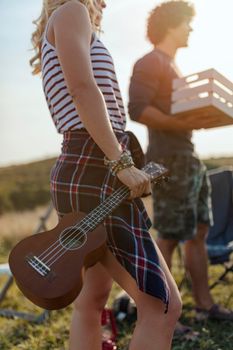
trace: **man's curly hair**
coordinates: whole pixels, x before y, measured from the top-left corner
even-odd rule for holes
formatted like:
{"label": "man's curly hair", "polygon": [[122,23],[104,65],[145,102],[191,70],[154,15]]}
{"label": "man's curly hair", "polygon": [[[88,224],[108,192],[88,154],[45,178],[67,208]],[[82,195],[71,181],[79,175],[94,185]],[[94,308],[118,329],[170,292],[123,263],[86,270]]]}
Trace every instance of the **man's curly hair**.
{"label": "man's curly hair", "polygon": [[169,28],[175,28],[188,18],[192,18],[195,14],[194,6],[190,3],[185,1],[179,0],[175,0],[171,1],[165,2],[160,5],[155,7],[151,12],[148,19],[147,26],[147,36],[150,42],[156,46],[158,44],[163,40],[166,35]]}

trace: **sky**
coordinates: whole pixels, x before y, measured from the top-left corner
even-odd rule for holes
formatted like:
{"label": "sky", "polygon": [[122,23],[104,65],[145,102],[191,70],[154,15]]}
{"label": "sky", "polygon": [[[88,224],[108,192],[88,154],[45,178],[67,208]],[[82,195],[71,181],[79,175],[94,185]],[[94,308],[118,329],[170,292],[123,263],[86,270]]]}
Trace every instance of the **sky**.
{"label": "sky", "polygon": [[[1,45],[0,68],[0,166],[23,163],[55,156],[59,153],[62,136],[57,133],[50,117],[43,93],[41,80],[39,76],[32,76],[28,61],[32,55],[30,39],[34,26],[31,22],[40,15],[42,0],[0,0],[0,11],[1,15],[0,34]],[[197,14],[192,25],[194,30],[189,40],[189,47],[178,51],[176,61],[183,75],[187,75],[207,69],[214,68],[233,82],[233,47],[232,43],[233,25],[232,17],[233,9],[233,0],[193,0]],[[101,38],[113,56],[120,85],[125,104],[127,107],[128,95],[128,85],[134,62],[152,49],[145,36],[145,26],[149,11],[161,1],[150,0],[106,0],[107,6],[104,12]],[[193,140],[197,152],[202,158],[228,156],[233,155],[233,126],[228,126],[213,129],[194,131]],[[147,146],[147,131],[146,127],[138,123],[130,121],[128,117],[127,129],[132,130],[137,136],[144,150]]]}

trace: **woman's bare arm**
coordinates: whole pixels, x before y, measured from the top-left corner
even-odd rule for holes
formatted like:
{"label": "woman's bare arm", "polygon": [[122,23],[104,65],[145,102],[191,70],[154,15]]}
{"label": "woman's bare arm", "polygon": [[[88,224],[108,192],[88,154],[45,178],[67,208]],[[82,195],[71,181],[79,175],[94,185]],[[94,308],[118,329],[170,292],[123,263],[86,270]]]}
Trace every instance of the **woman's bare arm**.
{"label": "woman's bare arm", "polygon": [[[78,110],[79,115],[85,127],[96,143],[109,159],[119,159],[122,152],[121,146],[118,141],[114,133],[111,125],[103,96],[96,83],[93,74],[90,58],[90,46],[92,34],[92,30],[88,12],[84,5],[75,1],[71,1],[60,8],[55,14],[53,20],[53,28],[55,40],[55,45],[60,63],[62,68],[69,91]],[[117,175],[122,182],[131,189],[131,197],[137,197],[144,193],[149,191],[149,183],[148,176],[134,167],[121,170]]]}
{"label": "woman's bare arm", "polygon": [[69,91],[79,112],[79,115],[85,127],[98,145],[109,159],[115,159],[119,158],[122,151],[120,146],[113,132],[108,115],[103,97],[95,81],[92,70],[90,59],[90,46],[92,34],[92,30],[88,12],[84,5],[75,2],[71,2],[61,8],[54,17],[53,25],[55,40],[55,44],[59,58]]}

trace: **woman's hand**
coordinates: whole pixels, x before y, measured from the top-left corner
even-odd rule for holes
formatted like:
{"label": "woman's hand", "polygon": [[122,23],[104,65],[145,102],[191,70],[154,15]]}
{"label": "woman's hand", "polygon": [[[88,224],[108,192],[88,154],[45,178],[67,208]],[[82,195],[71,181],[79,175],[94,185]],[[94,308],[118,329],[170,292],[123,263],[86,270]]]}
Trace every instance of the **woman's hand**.
{"label": "woman's hand", "polygon": [[130,198],[133,198],[140,197],[144,194],[149,194],[151,191],[150,177],[146,173],[141,170],[140,170],[133,166],[134,167],[127,168],[120,170],[117,174],[118,179],[125,185],[130,189]]}

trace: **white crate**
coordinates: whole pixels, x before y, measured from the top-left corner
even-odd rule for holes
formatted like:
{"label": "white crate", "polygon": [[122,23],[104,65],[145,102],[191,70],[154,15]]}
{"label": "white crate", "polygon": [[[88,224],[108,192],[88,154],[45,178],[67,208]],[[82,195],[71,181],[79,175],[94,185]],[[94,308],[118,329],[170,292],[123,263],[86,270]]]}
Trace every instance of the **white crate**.
{"label": "white crate", "polygon": [[215,121],[211,120],[205,128],[209,128],[233,124],[233,83],[231,82],[222,75],[213,69],[210,69],[205,71],[197,73],[178,79],[174,79],[173,84],[171,114],[181,117],[185,123],[185,117],[193,115],[194,118],[202,118],[203,113],[207,113],[210,117],[214,117]]}

